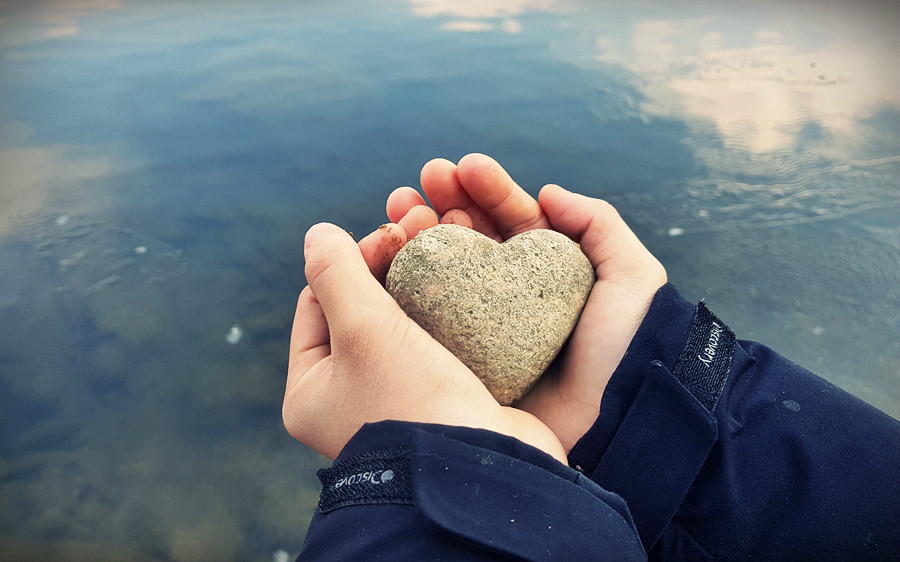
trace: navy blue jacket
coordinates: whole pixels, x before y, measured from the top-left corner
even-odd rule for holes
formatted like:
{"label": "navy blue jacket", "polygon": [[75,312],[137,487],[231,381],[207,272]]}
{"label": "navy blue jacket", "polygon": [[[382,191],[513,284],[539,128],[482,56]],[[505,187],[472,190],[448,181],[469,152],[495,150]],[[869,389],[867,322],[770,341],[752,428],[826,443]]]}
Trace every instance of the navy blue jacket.
{"label": "navy blue jacket", "polygon": [[647,315],[604,392],[599,419],[569,453],[569,467],[514,439],[484,430],[389,421],[364,426],[346,446],[332,467],[319,471],[323,491],[299,560],[566,560],[900,560],[900,423],[756,342],[737,341],[732,332],[702,304],[696,306],[681,298],[670,284],[659,290]]}

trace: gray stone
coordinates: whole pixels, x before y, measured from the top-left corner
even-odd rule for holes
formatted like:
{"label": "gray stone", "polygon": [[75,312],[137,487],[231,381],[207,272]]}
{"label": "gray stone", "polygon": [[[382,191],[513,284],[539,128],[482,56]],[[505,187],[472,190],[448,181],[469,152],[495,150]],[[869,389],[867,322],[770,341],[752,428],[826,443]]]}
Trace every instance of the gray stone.
{"label": "gray stone", "polygon": [[387,275],[386,288],[406,313],[439,342],[452,352],[477,375],[501,405],[509,405],[522,397],[534,384],[559,352],[576,324],[594,283],[593,268],[578,246],[564,235],[550,230],[532,230],[518,235],[501,244],[473,230],[456,225],[439,225],[417,234],[396,256]]}

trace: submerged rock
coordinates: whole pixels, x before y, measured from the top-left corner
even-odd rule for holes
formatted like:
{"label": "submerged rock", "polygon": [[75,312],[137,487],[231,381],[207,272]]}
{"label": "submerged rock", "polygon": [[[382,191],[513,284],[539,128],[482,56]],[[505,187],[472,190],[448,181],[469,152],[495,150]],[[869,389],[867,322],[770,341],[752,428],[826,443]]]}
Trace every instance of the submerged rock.
{"label": "submerged rock", "polygon": [[417,234],[396,256],[387,275],[386,289],[410,317],[454,354],[476,374],[501,404],[508,405],[522,397],[534,384],[559,352],[577,322],[594,282],[593,268],[578,246],[564,235],[550,230],[533,230],[518,235],[501,244],[473,230],[456,225],[439,225]]}

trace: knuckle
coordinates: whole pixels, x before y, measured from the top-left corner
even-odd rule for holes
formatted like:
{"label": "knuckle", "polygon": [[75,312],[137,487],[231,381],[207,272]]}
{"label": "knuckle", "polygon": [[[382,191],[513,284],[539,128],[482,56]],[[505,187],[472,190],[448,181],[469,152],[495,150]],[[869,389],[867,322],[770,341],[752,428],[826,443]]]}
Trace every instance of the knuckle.
{"label": "knuckle", "polygon": [[307,425],[301,412],[286,396],[282,411],[282,420],[286,430],[293,438],[301,442],[306,442],[307,434]]}
{"label": "knuckle", "polygon": [[596,216],[597,216],[604,222],[615,220],[619,221],[622,220],[620,215],[616,208],[606,200],[597,198],[598,199],[592,199],[593,210]]}
{"label": "knuckle", "polygon": [[322,430],[322,416],[316,414],[324,408],[328,409],[326,404],[321,403],[323,397],[312,389],[306,388],[296,388],[292,391],[286,391],[282,409],[282,422],[289,435],[296,440],[313,448],[317,447],[318,438]]}

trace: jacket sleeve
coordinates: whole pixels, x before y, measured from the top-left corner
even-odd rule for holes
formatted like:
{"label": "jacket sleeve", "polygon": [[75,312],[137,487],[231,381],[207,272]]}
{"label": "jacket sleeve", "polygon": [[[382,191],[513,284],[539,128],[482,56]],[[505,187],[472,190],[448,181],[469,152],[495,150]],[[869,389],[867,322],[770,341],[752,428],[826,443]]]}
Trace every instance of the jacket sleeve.
{"label": "jacket sleeve", "polygon": [[650,560],[899,560],[900,548],[900,422],[883,413],[757,343],[736,340],[732,331],[701,303],[696,307],[679,296],[670,284],[659,290],[643,323],[605,391],[596,423],[570,452],[570,463],[604,488],[625,498]]}
{"label": "jacket sleeve", "polygon": [[319,504],[309,528],[299,561],[510,560],[646,560],[646,555],[624,501],[581,474],[540,451],[514,439],[485,430],[393,421],[364,425],[343,450],[332,466],[319,471],[322,488]]}

